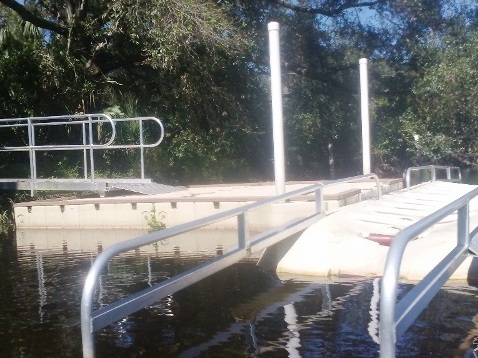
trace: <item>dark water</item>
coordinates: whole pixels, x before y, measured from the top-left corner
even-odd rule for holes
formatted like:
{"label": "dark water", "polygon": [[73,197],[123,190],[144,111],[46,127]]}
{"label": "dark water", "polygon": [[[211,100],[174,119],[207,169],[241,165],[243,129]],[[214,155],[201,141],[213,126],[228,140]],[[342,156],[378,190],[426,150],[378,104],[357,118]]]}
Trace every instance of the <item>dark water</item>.
{"label": "dark water", "polygon": [[[278,277],[273,273],[263,271],[252,262],[243,262],[188,288],[96,333],[97,357],[379,357],[376,339],[378,279],[355,279],[336,281],[316,281],[312,279]],[[19,246],[13,237],[0,238],[0,357],[80,357],[82,353],[80,331],[80,303],[83,280],[98,251],[92,250],[71,250],[67,244],[41,250],[32,245]],[[478,315],[478,290],[462,284],[444,288],[399,342],[398,357],[463,357],[478,332]],[[103,275],[98,291],[98,305],[110,302],[127,293],[136,291],[184,270],[199,260],[196,256],[185,257],[147,252],[130,252],[113,261]],[[412,285],[401,285],[401,293],[405,293]]]}

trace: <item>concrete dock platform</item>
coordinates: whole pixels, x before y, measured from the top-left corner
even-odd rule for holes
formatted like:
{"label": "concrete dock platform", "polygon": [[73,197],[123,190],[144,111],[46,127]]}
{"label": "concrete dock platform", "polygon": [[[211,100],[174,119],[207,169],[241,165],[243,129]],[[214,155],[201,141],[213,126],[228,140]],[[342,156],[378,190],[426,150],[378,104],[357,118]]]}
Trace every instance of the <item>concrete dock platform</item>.
{"label": "concrete dock platform", "polygon": [[[382,274],[388,248],[386,244],[400,231],[475,188],[471,185],[441,182],[434,182],[403,189],[401,180],[380,180],[381,200],[377,200],[377,187],[374,179],[349,183],[340,183],[323,187],[325,216],[294,237],[267,248],[259,260],[259,264],[280,273],[326,277],[363,276],[378,276]],[[274,183],[193,186],[173,192],[154,195],[133,195],[97,198],[66,198],[17,203],[14,207],[18,242],[48,249],[50,241],[55,246],[68,245],[68,249],[101,250],[116,242],[139,236],[148,231],[148,221],[153,216],[170,227],[275,196]],[[406,250],[400,274],[403,280],[419,280],[445,256],[456,242],[456,213],[435,225],[410,243]],[[237,243],[237,219],[233,218],[208,226],[189,236],[144,248],[146,253],[215,251],[219,247],[226,252]],[[315,194],[299,195],[285,202],[274,204],[248,212],[248,226],[251,233],[263,231],[278,226],[295,218],[311,215],[316,211]],[[471,254],[453,275],[452,279],[466,280],[478,276],[478,259]],[[470,227],[478,226],[478,198],[470,202]],[[314,182],[295,182],[286,184],[286,192],[310,186]]]}
{"label": "concrete dock platform", "polygon": [[[109,197],[81,198],[72,197],[16,203],[14,207],[15,222],[17,230],[26,229],[148,229],[148,221],[154,216],[169,227],[234,208],[276,195],[275,183],[247,183],[245,184],[234,184],[191,186],[172,192],[153,195],[129,195]],[[377,189],[375,179],[365,179],[358,181],[324,186],[324,210],[332,211],[344,206],[377,196]],[[315,209],[315,198],[313,192],[309,195],[303,195],[284,203],[272,205],[270,208],[259,210],[249,219],[252,230],[265,228],[283,222],[290,217],[297,217],[297,212],[310,213]],[[401,179],[380,179],[381,193],[388,193],[400,189],[403,185]],[[288,192],[314,184],[316,182],[287,182],[285,191]],[[217,224],[216,228],[229,229],[235,228],[236,224],[235,220],[226,221]]]}

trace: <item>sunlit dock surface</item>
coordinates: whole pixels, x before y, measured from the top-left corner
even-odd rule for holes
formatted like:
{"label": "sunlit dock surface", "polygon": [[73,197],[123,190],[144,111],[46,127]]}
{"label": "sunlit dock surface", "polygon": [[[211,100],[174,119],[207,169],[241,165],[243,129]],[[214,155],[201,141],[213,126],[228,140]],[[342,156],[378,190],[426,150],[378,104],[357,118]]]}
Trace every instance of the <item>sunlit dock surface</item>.
{"label": "sunlit dock surface", "polygon": [[[250,203],[276,195],[275,183],[250,183],[248,184],[235,184],[192,186],[172,192],[153,195],[128,195],[109,197],[80,198],[72,197],[16,203],[14,207],[16,229],[51,229],[55,228],[68,229],[148,229],[148,218],[154,213],[159,216],[166,226],[170,227]],[[331,211],[340,207],[378,196],[375,180],[364,180],[351,183],[341,183],[324,187],[324,210]],[[284,204],[275,204],[271,208],[259,210],[251,219],[252,230],[256,225],[259,229],[295,216],[299,211],[310,212],[315,209],[314,194],[310,195],[300,196]],[[402,179],[379,179],[382,193],[387,193],[400,189],[402,185]],[[311,185],[315,182],[291,182],[286,184],[286,192]],[[223,228],[234,228],[237,223],[225,221],[219,225]]]}
{"label": "sunlit dock surface", "polygon": [[[277,265],[277,271],[291,273],[319,276],[340,276],[347,275],[372,276],[381,276],[388,251],[388,244],[398,232],[427,216],[476,188],[478,186],[437,181],[415,186],[407,190],[398,191],[385,196],[380,200],[368,200],[344,207],[320,220],[308,228],[287,252]],[[400,275],[403,279],[420,280],[445,257],[456,244],[457,218],[456,213],[447,217],[410,242],[405,252],[401,267]],[[451,279],[469,280],[478,277],[478,264],[474,255],[469,255],[464,262],[452,275]],[[470,229],[478,226],[478,201],[475,199],[470,202]]]}

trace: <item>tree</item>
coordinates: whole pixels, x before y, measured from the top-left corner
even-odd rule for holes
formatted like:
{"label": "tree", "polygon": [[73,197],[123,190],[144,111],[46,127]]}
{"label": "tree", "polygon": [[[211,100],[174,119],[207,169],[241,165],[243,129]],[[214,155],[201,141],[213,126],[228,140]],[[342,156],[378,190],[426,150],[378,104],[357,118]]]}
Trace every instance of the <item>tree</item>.
{"label": "tree", "polygon": [[[43,29],[43,43],[38,49],[40,62],[35,65],[45,82],[41,85],[49,95],[37,97],[48,98],[48,106],[43,106],[35,96],[43,92],[42,88],[35,87],[28,99],[35,110],[34,115],[47,115],[80,112],[100,112],[107,108],[118,106],[123,113],[133,112],[137,115],[154,115],[173,121],[168,126],[168,136],[165,146],[186,133],[194,133],[194,141],[204,141],[213,152],[220,152],[225,148],[239,156],[238,148],[225,143],[244,136],[251,129],[239,98],[245,97],[244,88],[236,86],[242,82],[246,87],[249,80],[244,75],[248,70],[240,59],[248,50],[247,32],[239,32],[240,24],[215,2],[179,0],[136,1],[133,8],[127,1],[102,2],[86,1],[29,1],[22,4],[7,0],[0,2],[14,11],[23,19]],[[5,112],[4,116],[16,116],[16,112]],[[134,104],[134,108],[127,108],[129,104]]]}
{"label": "tree", "polygon": [[415,155],[439,163],[451,163],[462,166],[472,166],[477,164],[478,146],[478,57],[476,35],[472,33],[466,36],[466,41],[447,38],[437,51],[433,49],[437,57],[434,63],[429,65],[424,75],[413,87],[413,98],[410,107],[403,117],[407,119],[407,125],[406,129],[409,135],[410,149]]}
{"label": "tree", "polygon": [[[2,12],[0,31],[18,23],[33,24],[41,33],[3,46],[11,51],[11,58],[1,57],[0,71],[5,71],[2,111],[5,117],[21,113],[43,115],[83,112],[100,112],[113,108],[127,116],[152,115],[160,117],[166,124],[166,137],[161,147],[149,155],[153,179],[170,182],[207,182],[271,177],[272,144],[270,119],[267,22],[277,21],[281,23],[283,82],[286,88],[285,105],[288,176],[295,179],[354,174],[358,172],[360,150],[358,60],[363,57],[370,58],[374,166],[386,173],[417,161],[415,134],[423,138],[439,118],[419,108],[431,104],[438,87],[439,63],[446,64],[444,48],[467,43],[468,35],[476,22],[476,2],[413,0],[303,0],[299,1],[273,0],[248,1],[236,0],[141,0],[131,3],[127,1],[55,0],[18,2],[11,0],[0,0]],[[473,120],[448,139],[472,150],[472,140],[463,139]],[[29,53],[30,63],[21,63],[18,81],[6,70]],[[460,63],[462,71],[472,71],[472,64]],[[471,110],[466,113],[467,120],[473,117]],[[473,74],[459,81],[474,79]],[[26,83],[37,84],[28,89]]]}
{"label": "tree", "polygon": [[[473,153],[463,127],[465,121],[470,130],[474,120],[468,105],[464,106],[459,102],[459,98],[470,100],[473,95],[476,76],[473,69],[473,52],[477,2],[473,1],[460,2],[452,1],[428,2],[420,0],[392,2],[378,9],[384,11],[388,18],[393,14],[395,19],[385,26],[384,32],[394,46],[384,53],[374,67],[374,79],[375,156],[378,163],[384,171],[396,173],[410,165],[440,163],[449,164],[470,165]],[[461,120],[452,119],[462,117]]]}

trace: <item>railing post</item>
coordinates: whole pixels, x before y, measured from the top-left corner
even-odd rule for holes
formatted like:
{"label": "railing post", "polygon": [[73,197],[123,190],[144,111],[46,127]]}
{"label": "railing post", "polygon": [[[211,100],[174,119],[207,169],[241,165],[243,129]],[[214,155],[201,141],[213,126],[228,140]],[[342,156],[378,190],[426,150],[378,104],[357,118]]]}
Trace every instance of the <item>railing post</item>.
{"label": "railing post", "polygon": [[465,205],[458,209],[457,214],[457,245],[463,245],[467,247],[469,244],[469,223],[469,200]]}
{"label": "railing post", "polygon": [[382,187],[380,183],[380,181],[377,175],[372,175],[371,177],[374,179],[377,187],[377,198],[379,201],[382,197]]}
{"label": "railing post", "polygon": [[379,326],[380,348],[380,358],[395,358],[396,330],[395,314],[397,293],[397,284],[401,259],[402,257],[390,256],[390,249],[387,257],[381,284],[380,296],[380,317]]}
{"label": "railing post", "polygon": [[91,181],[93,182],[95,181],[94,166],[94,162],[93,143],[93,126],[92,117],[90,116],[88,116],[89,130],[89,147],[90,161]]}
{"label": "railing post", "polygon": [[323,211],[323,193],[322,186],[319,186],[315,191],[315,205],[316,213],[322,213]]}
{"label": "railing post", "polygon": [[248,240],[249,240],[249,232],[248,225],[246,217],[246,212],[243,212],[237,216],[238,224],[238,248],[241,249],[246,249]]}
{"label": "railing post", "polygon": [[143,120],[141,117],[139,120],[140,144],[140,156],[141,174],[141,179],[144,179],[145,174],[144,169],[144,155],[143,136]]}
{"label": "railing post", "polygon": [[433,165],[430,166],[431,170],[431,181],[434,182],[436,181],[436,167]]}
{"label": "railing post", "polygon": [[88,177],[88,172],[87,153],[87,149],[85,148],[87,144],[86,135],[86,128],[85,123],[82,123],[82,132],[83,142],[83,146],[85,146],[83,149],[83,159],[84,171],[83,169],[84,175],[84,179],[87,179]]}
{"label": "railing post", "polygon": [[82,342],[83,358],[95,358],[95,347],[92,323],[93,299],[94,294],[97,282],[99,276],[98,271],[95,270],[96,266],[92,269],[94,270],[90,269],[85,282],[81,299],[81,330]]}
{"label": "railing post", "polygon": [[406,172],[406,180],[405,178],[406,184],[406,189],[409,189],[411,185],[411,168],[408,168]]}
{"label": "railing post", "polygon": [[36,158],[34,146],[34,131],[31,120],[29,117],[27,120],[27,129],[28,133],[29,149],[30,169],[31,185],[30,187],[31,191],[31,196],[33,197],[35,192],[36,180]]}

